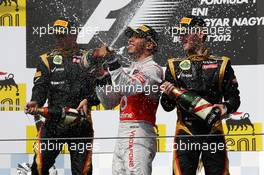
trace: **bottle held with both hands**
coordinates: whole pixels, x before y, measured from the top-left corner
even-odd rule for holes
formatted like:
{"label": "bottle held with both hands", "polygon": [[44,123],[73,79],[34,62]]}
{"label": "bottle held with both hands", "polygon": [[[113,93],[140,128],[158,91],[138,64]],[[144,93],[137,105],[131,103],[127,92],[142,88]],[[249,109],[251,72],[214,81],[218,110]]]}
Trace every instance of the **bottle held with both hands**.
{"label": "bottle held with both hands", "polygon": [[173,91],[171,92],[175,95],[176,99],[181,107],[186,110],[203,120],[204,120],[209,127],[212,127],[216,122],[220,120],[221,116],[221,109],[218,107],[213,107],[213,104],[212,104],[201,97],[194,92],[181,89],[174,87]]}

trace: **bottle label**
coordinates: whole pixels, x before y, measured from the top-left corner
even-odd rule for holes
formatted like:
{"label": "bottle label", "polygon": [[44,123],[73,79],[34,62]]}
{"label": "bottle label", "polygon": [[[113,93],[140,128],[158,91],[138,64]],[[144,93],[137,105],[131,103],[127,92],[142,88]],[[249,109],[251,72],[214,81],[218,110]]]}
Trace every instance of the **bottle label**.
{"label": "bottle label", "polygon": [[205,120],[207,116],[211,111],[213,107],[211,106],[214,106],[205,100],[201,98],[197,103],[194,108],[192,112],[196,114],[198,116],[204,120]]}
{"label": "bottle label", "polygon": [[69,125],[75,123],[73,122],[78,122],[78,116],[76,116],[66,115],[64,120],[63,123],[65,125]]}

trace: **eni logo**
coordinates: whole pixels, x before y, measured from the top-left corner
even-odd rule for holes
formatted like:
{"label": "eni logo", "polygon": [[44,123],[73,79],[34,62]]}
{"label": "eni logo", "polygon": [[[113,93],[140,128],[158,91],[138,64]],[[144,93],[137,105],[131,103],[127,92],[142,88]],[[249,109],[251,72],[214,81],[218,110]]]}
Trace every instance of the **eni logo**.
{"label": "eni logo", "polygon": [[18,11],[19,10],[18,5],[18,0],[0,0],[0,5],[4,4],[4,6],[8,6],[6,5],[11,6],[13,2],[14,4],[15,2],[16,7],[15,10]]}
{"label": "eni logo", "polygon": [[250,121],[250,114],[247,112],[235,112],[228,116],[229,117],[225,120],[225,124],[223,125],[224,131],[226,135],[225,137],[227,149],[230,151],[263,151],[262,136],[257,133],[262,133],[262,123],[258,123]]}
{"label": "eni logo", "polygon": [[26,104],[26,84],[17,84],[15,81],[14,77],[15,77],[13,73],[0,72],[0,111],[23,111]]}
{"label": "eni logo", "polygon": [[0,0],[0,26],[25,26],[26,24],[26,0]]}
{"label": "eni logo", "polygon": [[252,131],[253,134],[255,130],[255,128],[251,121],[249,117],[250,117],[249,113],[236,112],[230,115],[226,120],[226,124],[228,131],[227,133],[229,134],[230,131],[235,131],[240,130],[238,131],[248,130],[248,126],[251,127]]}
{"label": "eni logo", "polygon": [[163,152],[167,151],[166,148],[167,147],[166,144],[167,144],[166,137],[165,137],[167,133],[167,129],[166,124],[160,124],[162,123],[158,124],[157,123],[155,130],[156,128],[156,133],[158,137],[161,136],[163,137],[157,138],[157,144],[156,142],[157,147],[157,151],[159,152]]}
{"label": "eni logo", "polygon": [[8,90],[12,90],[13,87],[16,88],[16,94],[19,95],[19,91],[18,86],[15,82],[14,78],[14,74],[11,73],[7,76],[6,76],[4,80],[0,80],[0,92],[3,88],[6,92]]}

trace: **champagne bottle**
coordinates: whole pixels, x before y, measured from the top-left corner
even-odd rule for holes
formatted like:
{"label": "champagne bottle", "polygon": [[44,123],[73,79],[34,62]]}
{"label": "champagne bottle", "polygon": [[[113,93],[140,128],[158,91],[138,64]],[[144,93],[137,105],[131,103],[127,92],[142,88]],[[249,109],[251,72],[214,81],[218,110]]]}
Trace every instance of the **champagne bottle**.
{"label": "champagne bottle", "polygon": [[[100,47],[102,48],[97,48],[94,50],[92,50],[84,52],[80,62],[80,65],[86,68],[89,73],[92,73],[103,67],[103,65],[107,62],[108,57],[114,52],[107,47]],[[107,58],[105,58],[106,56]]]}
{"label": "champagne bottle", "polygon": [[181,107],[189,112],[193,113],[196,116],[200,118],[205,121],[208,126],[211,127],[219,120],[220,120],[221,115],[221,111],[219,107],[213,107],[213,104],[210,103],[195,93],[191,91],[183,90],[180,89],[175,87],[172,92],[176,97],[176,99]]}
{"label": "champagne bottle", "polygon": [[60,121],[64,124],[67,125],[82,121],[86,119],[85,115],[76,110],[76,109],[65,107],[64,108],[56,107],[52,106],[54,107],[46,107],[38,108],[34,109],[34,112],[29,112],[30,114],[34,114],[34,115],[38,114],[42,116],[47,119],[48,119],[51,117],[59,116],[60,117]]}

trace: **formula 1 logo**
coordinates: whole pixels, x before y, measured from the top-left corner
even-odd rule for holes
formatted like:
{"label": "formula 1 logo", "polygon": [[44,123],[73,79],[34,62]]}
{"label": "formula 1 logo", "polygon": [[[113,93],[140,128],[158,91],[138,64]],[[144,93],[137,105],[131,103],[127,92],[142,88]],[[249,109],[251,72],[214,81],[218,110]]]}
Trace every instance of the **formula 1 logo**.
{"label": "formula 1 logo", "polygon": [[116,18],[110,18],[112,19],[107,18],[110,13],[110,12],[118,10],[124,7],[129,4],[132,0],[115,0],[114,3],[112,1],[106,0],[102,0],[97,7],[94,12],[87,21],[78,35],[77,42],[80,44],[88,44],[92,38],[96,35],[97,32],[104,31],[109,31],[109,30],[112,26],[116,20]]}

